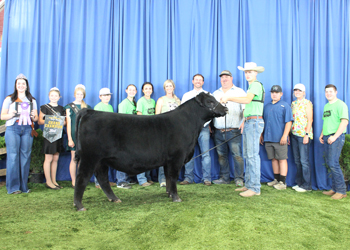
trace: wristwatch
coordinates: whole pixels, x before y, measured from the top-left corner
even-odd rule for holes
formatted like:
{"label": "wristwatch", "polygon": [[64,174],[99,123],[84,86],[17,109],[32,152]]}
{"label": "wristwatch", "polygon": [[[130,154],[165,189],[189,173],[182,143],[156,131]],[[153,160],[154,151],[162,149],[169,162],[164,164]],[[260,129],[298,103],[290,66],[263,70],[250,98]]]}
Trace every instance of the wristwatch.
{"label": "wristwatch", "polygon": [[305,135],[309,136],[309,133],[305,133]]}

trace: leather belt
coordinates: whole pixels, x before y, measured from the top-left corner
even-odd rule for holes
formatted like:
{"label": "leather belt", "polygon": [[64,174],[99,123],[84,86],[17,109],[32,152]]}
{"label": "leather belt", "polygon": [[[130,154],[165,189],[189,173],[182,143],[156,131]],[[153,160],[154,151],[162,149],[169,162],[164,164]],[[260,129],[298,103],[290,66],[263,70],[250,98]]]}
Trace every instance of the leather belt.
{"label": "leather belt", "polygon": [[220,132],[224,133],[223,132],[233,131],[231,130],[236,130],[239,128],[230,128],[226,129],[220,129],[219,128]]}
{"label": "leather belt", "polygon": [[261,116],[247,116],[249,117],[245,117],[245,121],[252,119],[263,119],[263,117]]}

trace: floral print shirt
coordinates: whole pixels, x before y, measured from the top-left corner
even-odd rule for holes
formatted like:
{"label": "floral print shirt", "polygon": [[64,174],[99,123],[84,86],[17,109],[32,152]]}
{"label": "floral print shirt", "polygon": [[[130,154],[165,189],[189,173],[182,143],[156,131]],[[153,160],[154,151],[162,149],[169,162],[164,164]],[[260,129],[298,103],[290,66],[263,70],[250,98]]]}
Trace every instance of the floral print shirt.
{"label": "floral print shirt", "polygon": [[[308,121],[306,111],[307,105],[310,103],[312,105],[311,101],[308,100],[304,98],[303,99],[299,101],[300,100],[293,101],[291,105],[294,121],[291,128],[292,132],[292,134],[300,137],[304,137],[306,132],[305,132],[307,125]],[[309,133],[309,138],[313,140],[313,131],[311,126],[311,129]]]}

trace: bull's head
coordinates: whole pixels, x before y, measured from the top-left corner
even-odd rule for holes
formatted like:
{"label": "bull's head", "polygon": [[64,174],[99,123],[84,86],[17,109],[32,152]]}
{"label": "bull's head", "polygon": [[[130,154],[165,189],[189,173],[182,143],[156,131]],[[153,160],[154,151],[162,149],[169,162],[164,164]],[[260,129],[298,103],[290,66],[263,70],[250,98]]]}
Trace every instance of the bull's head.
{"label": "bull's head", "polygon": [[196,96],[196,100],[200,105],[200,106],[204,107],[208,109],[213,112],[213,117],[220,117],[226,115],[227,112],[228,114],[228,110],[227,107],[225,107],[215,99],[212,95],[203,92]]}

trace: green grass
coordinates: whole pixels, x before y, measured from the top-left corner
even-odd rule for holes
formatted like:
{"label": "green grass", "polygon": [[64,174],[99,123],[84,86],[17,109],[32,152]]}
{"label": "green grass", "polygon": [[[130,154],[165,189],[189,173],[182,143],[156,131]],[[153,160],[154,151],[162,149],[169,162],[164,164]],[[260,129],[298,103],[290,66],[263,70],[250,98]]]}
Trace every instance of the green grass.
{"label": "green grass", "polygon": [[78,213],[73,206],[73,190],[68,182],[59,182],[66,188],[59,190],[49,190],[42,184],[29,184],[32,192],[28,194],[8,195],[5,187],[0,188],[0,249],[350,249],[350,197],[336,201],[318,191],[303,193],[297,193],[291,189],[281,191],[262,185],[262,195],[244,199],[234,192],[235,185],[215,185],[208,187],[201,184],[182,186],[178,185],[179,194],[183,201],[182,203],[172,203],[165,193],[165,188],[160,188],[158,183],[148,187],[133,186],[131,190],[112,188],[123,203],[110,203],[102,191],[89,184],[83,198],[83,203],[88,211]]}

